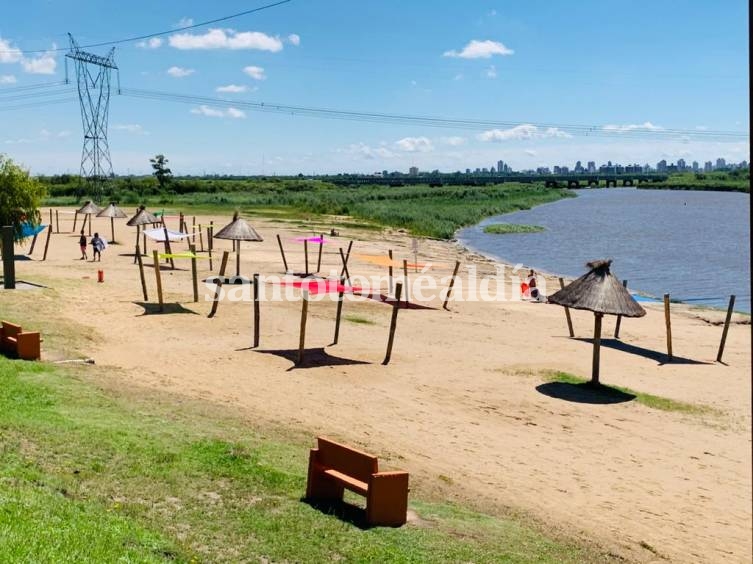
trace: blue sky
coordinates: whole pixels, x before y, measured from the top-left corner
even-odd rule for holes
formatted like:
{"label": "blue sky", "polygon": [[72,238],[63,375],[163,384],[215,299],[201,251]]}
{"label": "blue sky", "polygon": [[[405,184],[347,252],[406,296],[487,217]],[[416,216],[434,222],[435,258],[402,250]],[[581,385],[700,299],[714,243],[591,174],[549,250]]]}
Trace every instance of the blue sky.
{"label": "blue sky", "polygon": [[[716,159],[749,160],[749,137],[722,141],[703,137],[704,130],[749,131],[748,3],[741,0],[698,1],[588,0],[561,2],[539,0],[438,2],[414,1],[293,0],[280,6],[209,26],[162,35],[159,40],[119,44],[115,53],[122,87],[232,100],[224,105],[187,104],[112,95],[109,138],[114,172],[121,174],[149,172],[149,157],[164,152],[175,174],[288,174],[406,170],[411,166],[449,171],[491,166],[501,159],[518,169],[559,164],[573,166],[575,160],[620,163]],[[67,46],[67,31],[82,45],[169,30],[262,6],[274,0],[207,2],[28,1],[4,2],[0,30],[0,150],[36,173],[78,172],[82,139],[81,116],[71,86],[22,91],[23,86],[61,81],[65,78],[64,52],[43,52]],[[254,111],[235,103],[243,101],[370,112],[509,122],[510,126],[456,129],[407,124],[336,120]],[[575,134],[562,124],[592,125],[609,136]],[[35,103],[70,96],[71,102],[43,106]],[[700,133],[667,136],[666,129]],[[89,49],[105,55],[107,46]],[[25,93],[51,93],[27,98]]]}

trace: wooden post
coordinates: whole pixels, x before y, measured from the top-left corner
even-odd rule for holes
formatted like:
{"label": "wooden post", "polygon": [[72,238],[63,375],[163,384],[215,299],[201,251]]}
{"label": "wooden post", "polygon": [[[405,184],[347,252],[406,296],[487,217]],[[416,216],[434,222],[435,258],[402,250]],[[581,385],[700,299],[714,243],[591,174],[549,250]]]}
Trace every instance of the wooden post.
{"label": "wooden post", "polygon": [[213,245],[214,229],[213,220],[210,220],[210,222],[208,234],[208,240],[207,242],[209,250],[213,250]]}
{"label": "wooden post", "polygon": [[49,224],[51,230],[53,227],[53,211],[51,207],[49,210]]}
{"label": "wooden post", "polygon": [[194,243],[195,245],[196,239],[196,218],[194,215],[192,218],[192,243]]}
{"label": "wooden post", "polygon": [[209,270],[212,271],[213,269],[213,257],[212,253],[213,251],[213,247],[212,236],[213,226],[210,225],[207,229],[207,238],[208,250],[209,266]]}
{"label": "wooden post", "polygon": [[728,308],[721,339],[716,360],[721,363],[729,327],[731,320],[736,296],[731,294],[730,298]]}
{"label": "wooden post", "polygon": [[451,295],[451,294],[460,265],[460,261],[456,261],[454,269],[448,288],[443,307],[446,311]]}
{"label": "wooden post", "polygon": [[76,228],[78,212],[77,209],[74,213],[74,221],[72,229],[72,231],[70,232],[74,233],[76,232]]}
{"label": "wooden post", "polygon": [[[620,331],[622,315],[618,315],[616,321],[614,337],[616,339],[620,338],[619,337],[619,331]],[[626,288],[627,286],[627,280],[623,280],[623,287]]]}
{"label": "wooden post", "polygon": [[81,232],[83,233],[86,227],[87,221],[87,220],[89,216],[90,215],[86,214],[84,216],[83,222],[81,226]]}
{"label": "wooden post", "polygon": [[324,238],[324,234],[320,235],[319,247],[318,251],[317,268],[316,273],[319,273],[321,268],[321,263],[323,247]]}
{"label": "wooden post", "polygon": [[2,251],[3,273],[3,283],[5,289],[15,289],[16,285],[15,272],[15,267],[14,230],[13,226],[2,226]]}
{"label": "wooden post", "polygon": [[142,288],[142,292],[144,297],[144,301],[147,302],[148,300],[148,296],[144,271],[143,262],[140,250],[139,244],[137,242],[136,249],[136,256],[138,264],[140,276],[140,280]]}
{"label": "wooden post", "polygon": [[162,289],[161,276],[159,256],[159,252],[155,249],[153,252],[153,264],[155,273],[158,296],[159,303],[159,307],[160,313],[164,311],[163,293]]}
{"label": "wooden post", "polygon": [[200,225],[199,230],[200,248],[201,252],[204,252],[204,246],[203,233]]}
{"label": "wooden post", "polygon": [[[338,300],[336,312],[336,320],[334,337],[333,341],[333,345],[338,344],[342,310],[344,298],[344,291],[338,291]],[[341,276],[339,280],[339,284],[344,286],[344,280]],[[340,248],[341,257],[342,255],[342,248]]]}
{"label": "wooden post", "polygon": [[393,252],[391,248],[388,251],[389,262],[388,271],[388,295],[392,295],[393,291],[393,267],[392,263],[393,259]]}
{"label": "wooden post", "polygon": [[59,210],[55,210],[56,231],[58,233],[60,233],[59,216]]}
{"label": "wooden post", "polygon": [[306,290],[302,290],[302,304],[300,328],[299,347],[297,365],[302,365],[304,358],[306,324],[308,311],[309,297],[309,292]]}
{"label": "wooden post", "polygon": [[[570,338],[574,338],[574,331],[572,322],[569,308],[566,306],[564,307],[569,334]],[[560,277],[559,280],[560,287],[561,289],[565,287],[564,281],[562,277]]]}
{"label": "wooden post", "polygon": [[281,240],[279,233],[276,236],[280,250],[283,262],[284,267],[286,274],[288,271],[288,266],[285,255],[284,249]]}
{"label": "wooden post", "polygon": [[253,291],[254,313],[254,336],[253,347],[256,348],[259,346],[260,336],[260,312],[259,289],[259,273],[253,273]]}
{"label": "wooden post", "polygon": [[91,214],[87,214],[86,218],[88,218],[88,234],[91,238],[92,232],[92,224],[93,220],[91,216]]}
{"label": "wooden post", "polygon": [[407,259],[403,259],[403,267],[405,286],[405,303],[408,304],[409,302],[409,295],[408,274]]}
{"label": "wooden post", "polygon": [[395,298],[393,304],[393,308],[390,326],[386,355],[382,364],[386,365],[390,362],[392,349],[393,347],[398,313],[400,306],[400,300],[402,292],[402,283],[396,283]]}
{"label": "wooden post", "polygon": [[[137,225],[136,241],[135,248],[136,249],[135,254],[139,254],[140,252],[140,248],[139,244],[140,240],[140,227],[141,226]],[[134,264],[138,263],[137,262],[136,256],[134,256]]]}
{"label": "wooden post", "polygon": [[144,251],[144,256],[146,256],[148,251],[147,248],[147,237],[145,233],[143,233],[143,240],[144,246],[143,253]]}
{"label": "wooden post", "polygon": [[347,280],[349,283],[349,274],[347,266],[347,258],[343,253],[342,247],[341,249],[340,247],[339,252],[343,263],[344,279],[341,275],[341,277],[343,280],[343,285]]}
{"label": "wooden post", "polygon": [[29,252],[27,254],[28,256],[32,255],[35,247],[36,242],[38,237],[38,233],[35,233],[33,237]]}
{"label": "wooden post", "polygon": [[665,317],[667,340],[667,345],[668,357],[671,361],[673,357],[672,348],[671,322],[670,313],[670,294],[664,294],[664,305]]}
{"label": "wooden post", "polygon": [[305,276],[308,276],[309,272],[308,251],[308,243],[307,239],[304,239],[304,245],[305,265]]}
{"label": "wooden post", "polygon": [[52,224],[49,225],[48,231],[44,249],[44,253],[43,256],[42,261],[46,261],[49,246],[52,233]]}
{"label": "wooden post", "polygon": [[595,318],[593,348],[592,375],[591,384],[595,385],[599,385],[600,361],[600,352],[601,330],[603,313],[594,313]]}
{"label": "wooden post", "polygon": [[236,248],[236,276],[240,276],[240,257],[241,241],[240,240],[236,241],[235,240]]}
{"label": "wooden post", "polygon": [[183,212],[179,212],[179,228],[178,230],[182,232],[188,232],[186,231],[188,230],[184,231],[184,216]]}
{"label": "wooden post", "polygon": [[199,302],[198,291],[198,282],[197,265],[196,250],[195,245],[191,244],[189,246],[189,251],[192,256],[191,261],[191,265],[193,288],[193,299],[194,303]]}
{"label": "wooden post", "polygon": [[229,255],[229,251],[223,251],[223,256],[222,256],[220,269],[216,285],[215,295],[210,313],[209,313],[208,317],[211,318],[216,314],[217,308],[219,301],[220,292],[222,284],[222,279],[224,276],[228,261]]}
{"label": "wooden post", "polygon": [[[163,216],[163,229],[165,240],[165,251],[168,255],[172,255],[172,251],[169,239],[169,236],[167,228],[164,223],[164,214]],[[170,256],[169,260],[172,270],[175,270],[174,259]]]}
{"label": "wooden post", "polygon": [[347,266],[353,243],[352,239],[349,243],[345,257],[343,268],[340,275],[341,277],[346,274]]}

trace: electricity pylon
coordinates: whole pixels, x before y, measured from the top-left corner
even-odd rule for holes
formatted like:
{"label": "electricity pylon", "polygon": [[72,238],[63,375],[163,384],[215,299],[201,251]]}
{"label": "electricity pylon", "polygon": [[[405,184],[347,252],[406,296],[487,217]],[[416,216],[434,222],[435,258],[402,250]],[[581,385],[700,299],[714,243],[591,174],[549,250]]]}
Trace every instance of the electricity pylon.
{"label": "electricity pylon", "polygon": [[[96,200],[101,200],[105,183],[113,174],[107,137],[111,80],[111,71],[115,69],[119,80],[119,71],[114,59],[114,46],[104,58],[81,50],[71,34],[69,32],[70,52],[66,54],[66,58],[70,58],[75,65],[84,136],[80,172],[82,178],[86,180]],[[66,59],[66,83],[68,81]]]}

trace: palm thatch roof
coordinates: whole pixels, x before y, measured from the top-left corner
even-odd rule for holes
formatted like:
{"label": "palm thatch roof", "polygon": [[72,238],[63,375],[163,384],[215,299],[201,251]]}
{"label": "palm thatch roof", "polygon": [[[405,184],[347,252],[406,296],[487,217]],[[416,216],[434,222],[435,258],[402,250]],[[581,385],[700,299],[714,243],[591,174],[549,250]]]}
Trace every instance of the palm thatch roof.
{"label": "palm thatch roof", "polygon": [[642,317],[647,313],[635,300],[614,275],[610,271],[611,260],[596,260],[586,264],[590,271],[548,298],[549,302],[575,309],[587,310],[602,314],[621,315],[627,317]]}
{"label": "palm thatch roof", "polygon": [[127,214],[124,212],[113,203],[112,203],[97,214],[97,217],[121,218],[126,218]]}
{"label": "palm thatch roof", "polygon": [[150,213],[142,206],[141,206],[138,211],[127,223],[128,226],[137,226],[151,224],[160,223],[160,220]]}
{"label": "palm thatch roof", "polygon": [[98,206],[91,201],[89,201],[77,211],[77,213],[86,215],[91,214],[97,214],[102,210]]}
{"label": "palm thatch roof", "polygon": [[263,241],[263,238],[244,220],[239,217],[237,211],[233,217],[233,221],[229,224],[213,235],[214,238],[241,241]]}

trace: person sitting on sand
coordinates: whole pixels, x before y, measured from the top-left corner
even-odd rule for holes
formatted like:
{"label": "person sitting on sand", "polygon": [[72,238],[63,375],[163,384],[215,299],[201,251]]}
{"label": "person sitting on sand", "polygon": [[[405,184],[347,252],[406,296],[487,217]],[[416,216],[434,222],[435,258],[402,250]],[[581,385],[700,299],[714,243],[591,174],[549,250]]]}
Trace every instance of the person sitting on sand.
{"label": "person sitting on sand", "polygon": [[83,228],[80,233],[79,244],[82,255],[80,260],[88,260],[87,249],[87,240]]}
{"label": "person sitting on sand", "polygon": [[528,276],[528,285],[531,299],[537,299],[539,295],[539,291],[537,287],[536,276],[535,270],[531,269]]}
{"label": "person sitting on sand", "polygon": [[101,261],[101,251],[104,250],[105,246],[104,240],[100,238],[98,233],[95,233],[91,241],[91,245],[93,249],[93,257],[92,262],[97,261]]}

